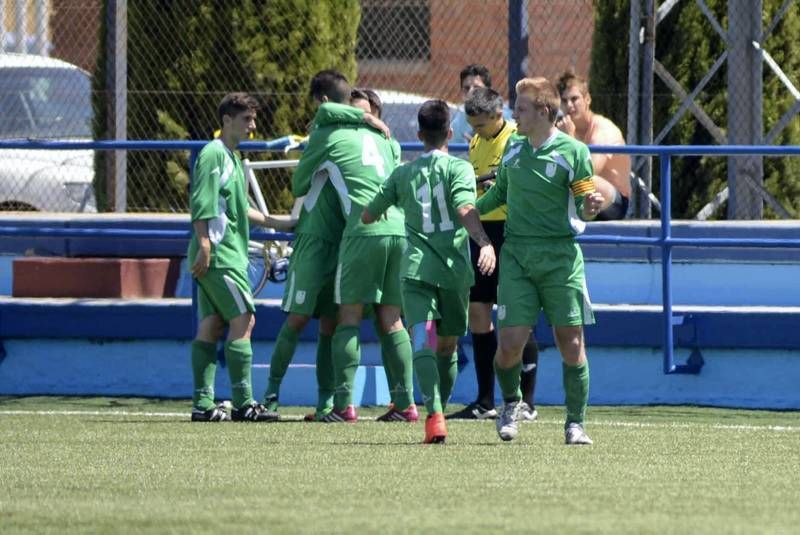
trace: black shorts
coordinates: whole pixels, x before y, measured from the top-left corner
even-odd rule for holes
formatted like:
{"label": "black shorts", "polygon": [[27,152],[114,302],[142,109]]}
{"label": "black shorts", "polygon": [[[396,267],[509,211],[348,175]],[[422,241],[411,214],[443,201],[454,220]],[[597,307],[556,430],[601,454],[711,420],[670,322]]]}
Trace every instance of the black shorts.
{"label": "black shorts", "polygon": [[470,240],[470,249],[472,266],[475,273],[475,283],[470,290],[470,302],[491,303],[496,303],[497,295],[498,277],[500,266],[500,252],[504,239],[504,231],[505,221],[481,221],[483,226],[494,247],[497,260],[497,264],[493,273],[488,276],[482,275],[477,268],[477,261],[479,252],[479,248],[474,241]]}
{"label": "black shorts", "polygon": [[622,220],[626,217],[629,205],[629,200],[625,197],[615,188],[615,197],[613,202],[604,210],[598,213],[595,220],[602,221]]}

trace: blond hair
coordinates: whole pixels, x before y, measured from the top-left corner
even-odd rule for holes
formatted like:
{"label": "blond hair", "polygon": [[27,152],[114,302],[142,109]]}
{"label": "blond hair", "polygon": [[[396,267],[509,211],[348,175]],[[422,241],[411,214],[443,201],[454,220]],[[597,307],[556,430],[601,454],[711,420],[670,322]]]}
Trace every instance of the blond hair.
{"label": "blond hair", "polygon": [[535,77],[531,78],[524,78],[518,81],[516,85],[516,91],[517,95],[524,95],[532,100],[534,105],[547,108],[550,120],[554,122],[560,106],[560,96],[552,82],[543,77]]}

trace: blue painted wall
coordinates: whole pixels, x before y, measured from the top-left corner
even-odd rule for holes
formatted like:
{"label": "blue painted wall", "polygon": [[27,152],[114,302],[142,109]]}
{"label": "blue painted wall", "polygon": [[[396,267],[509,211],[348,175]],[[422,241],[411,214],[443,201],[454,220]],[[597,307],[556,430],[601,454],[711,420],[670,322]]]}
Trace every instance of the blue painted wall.
{"label": "blue painted wall", "polygon": [[[692,404],[800,410],[800,293],[796,289],[800,252],[796,250],[677,248],[675,252],[673,290],[676,311],[685,321],[675,329],[676,363],[685,361],[692,350],[700,350],[707,363],[699,375],[663,375],[661,358],[661,275],[658,250],[636,246],[584,245],[589,291],[597,309],[598,325],[587,328],[586,333],[592,367],[591,404]],[[140,395],[184,398],[190,396],[189,341],[193,334],[190,303],[186,298],[140,301],[80,300],[34,300],[2,298],[0,302],[0,394],[57,394]],[[27,253],[73,256],[182,256],[186,243],[150,240],[35,239],[0,238],[0,295],[10,295],[12,257]],[[96,227],[98,218],[106,228],[186,228],[186,216],[68,216],[62,219],[39,215],[20,218],[0,217],[0,225]],[[259,304],[255,337],[254,387],[257,395],[264,391],[272,342],[284,318],[275,301],[283,293],[280,285],[268,285]],[[673,227],[674,236],[800,238],[800,223],[678,223]],[[303,335],[298,354],[284,385],[281,400],[286,404],[313,405],[316,395],[313,361],[316,326],[312,324]],[[364,355],[357,379],[357,400],[363,404],[387,403],[388,397],[373,330],[366,323],[362,330]],[[562,403],[561,366],[548,326],[541,321],[535,329],[543,350],[536,398],[542,404]],[[658,235],[657,222],[590,223],[588,234]],[[453,399],[458,402],[470,402],[475,390],[474,373],[469,363],[460,373]],[[217,390],[220,398],[230,397],[225,369],[218,372]],[[186,276],[179,283],[178,296],[189,296],[191,282]],[[467,338],[466,354],[472,356]]]}
{"label": "blue painted wall", "polygon": [[[700,375],[662,375],[661,352],[654,348],[598,347],[589,349],[591,372],[590,403],[594,405],[643,404],[693,404],[729,407],[800,409],[798,353],[791,350],[708,350],[703,353],[707,363]],[[129,395],[183,398],[190,397],[192,389],[188,341],[148,340],[112,341],[15,339],[4,341],[6,355],[0,364],[0,395]],[[286,405],[314,405],[317,399],[313,364],[304,363],[315,350],[314,343],[304,342],[299,347],[300,362],[290,367],[281,391],[281,401]],[[382,368],[374,364],[379,361],[377,344],[364,344],[365,358],[357,376],[354,400],[361,405],[387,404],[389,397]],[[561,362],[557,351],[551,347],[541,352],[536,398],[540,404],[562,404]],[[268,360],[274,344],[268,342],[255,342],[253,384],[256,397],[263,395],[268,374]],[[452,397],[453,402],[466,403],[472,400],[476,388],[473,369],[470,363],[459,374]],[[226,368],[218,368],[216,386],[218,399],[231,399]],[[682,361],[690,355],[688,349],[678,351],[676,357]],[[466,353],[471,356],[471,346],[465,346]]]}

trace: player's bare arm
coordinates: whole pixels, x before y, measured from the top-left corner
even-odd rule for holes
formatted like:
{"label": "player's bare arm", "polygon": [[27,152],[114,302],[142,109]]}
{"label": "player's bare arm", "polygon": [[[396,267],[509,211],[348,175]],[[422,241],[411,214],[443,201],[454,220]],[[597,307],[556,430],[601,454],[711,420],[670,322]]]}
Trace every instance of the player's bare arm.
{"label": "player's bare arm", "polygon": [[198,244],[197,254],[194,262],[190,269],[192,276],[198,279],[202,278],[208,270],[210,264],[211,252],[211,243],[208,234],[208,220],[197,220],[193,222],[194,231],[197,238]]}
{"label": "player's bare arm", "polygon": [[253,208],[248,208],[248,218],[251,223],[264,227],[266,227],[281,231],[291,231],[297,223],[297,218],[289,214],[281,215],[270,215],[264,214]]}
{"label": "player's bare arm", "polygon": [[382,132],[387,139],[391,138],[391,132],[388,126],[381,120],[375,116],[365,111],[363,116],[365,124]]}
{"label": "player's bare arm", "polygon": [[496,263],[496,257],[495,252],[490,240],[481,223],[479,213],[475,206],[471,205],[465,205],[457,210],[458,215],[462,224],[467,231],[471,238],[480,248],[477,264],[479,271],[485,275],[491,275],[495,269]]}

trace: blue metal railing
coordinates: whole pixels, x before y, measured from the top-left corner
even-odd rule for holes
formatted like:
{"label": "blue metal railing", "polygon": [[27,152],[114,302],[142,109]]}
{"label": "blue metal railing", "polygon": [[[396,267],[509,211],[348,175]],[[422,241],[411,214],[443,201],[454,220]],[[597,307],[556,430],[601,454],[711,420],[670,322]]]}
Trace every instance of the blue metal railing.
{"label": "blue metal railing", "polygon": [[[594,152],[657,156],[660,167],[660,194],[662,206],[667,207],[661,211],[661,235],[653,238],[604,235],[580,236],[577,241],[584,243],[622,245],[637,245],[661,248],[663,329],[663,369],[665,374],[698,373],[703,363],[691,360],[686,364],[674,364],[673,341],[673,326],[682,323],[683,318],[673,315],[672,290],[672,248],[676,246],[701,247],[739,247],[800,248],[800,239],[672,238],[671,231],[671,161],[672,156],[699,155],[764,155],[773,156],[800,155],[800,147],[727,145],[729,146],[589,146]],[[0,140],[0,149],[85,150],[187,150],[191,152],[190,162],[194,162],[199,152],[207,141],[86,141]],[[71,238],[86,237],[185,240],[190,238],[191,231],[157,230],[38,228],[0,226],[0,236],[54,237]],[[240,144],[242,151],[282,151],[293,143],[289,136],[266,142],[247,141]],[[291,240],[294,235],[286,233],[269,233],[254,229],[253,238]],[[422,151],[422,143],[402,143],[402,149],[408,151]],[[465,152],[469,147],[463,143],[450,145],[451,152]]]}

